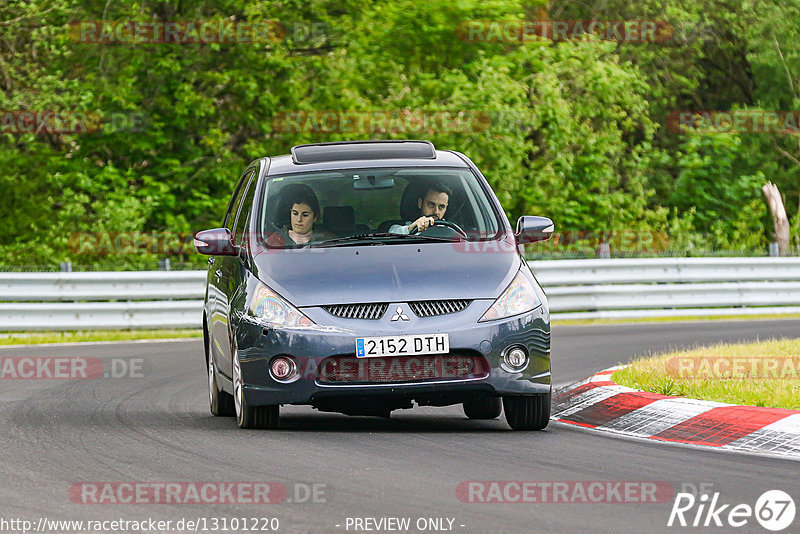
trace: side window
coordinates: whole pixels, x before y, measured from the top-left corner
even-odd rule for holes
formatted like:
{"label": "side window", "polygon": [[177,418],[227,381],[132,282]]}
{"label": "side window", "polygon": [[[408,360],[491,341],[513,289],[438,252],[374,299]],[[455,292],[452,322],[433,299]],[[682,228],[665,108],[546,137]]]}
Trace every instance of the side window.
{"label": "side window", "polygon": [[249,222],[256,190],[256,179],[252,179],[246,186],[246,190],[243,199],[239,208],[238,213],[234,227],[234,242],[238,244],[243,244],[245,236],[244,235],[247,229],[247,223]]}
{"label": "side window", "polygon": [[240,180],[233,197],[229,204],[228,209],[223,224],[223,226],[227,228],[233,232],[234,224],[238,209],[241,203],[242,196],[244,195],[247,185],[255,171],[252,169],[247,169]]}

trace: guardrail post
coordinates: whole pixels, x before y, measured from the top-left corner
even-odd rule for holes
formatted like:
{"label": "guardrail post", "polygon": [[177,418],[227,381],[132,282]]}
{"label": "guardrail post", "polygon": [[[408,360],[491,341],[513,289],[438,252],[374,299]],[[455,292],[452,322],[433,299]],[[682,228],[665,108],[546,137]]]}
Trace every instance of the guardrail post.
{"label": "guardrail post", "polygon": [[60,265],[60,271],[63,272],[72,272],[72,265],[70,261],[65,261],[67,262],[61,262]]}
{"label": "guardrail post", "polygon": [[159,270],[162,271],[170,271],[170,262],[169,258],[164,258],[166,259],[159,260],[158,265],[159,263]]}
{"label": "guardrail post", "polygon": [[601,259],[610,259],[610,243],[600,243],[598,249],[596,253],[596,258]]}

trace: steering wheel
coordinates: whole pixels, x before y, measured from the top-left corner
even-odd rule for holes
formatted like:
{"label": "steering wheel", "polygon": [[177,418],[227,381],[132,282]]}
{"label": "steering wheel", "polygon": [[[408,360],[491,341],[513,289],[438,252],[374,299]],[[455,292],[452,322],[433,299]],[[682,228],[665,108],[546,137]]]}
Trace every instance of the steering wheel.
{"label": "steering wheel", "polygon": [[[460,226],[455,223],[451,221],[440,219],[434,220],[432,227],[433,226],[443,226],[448,228],[459,234],[466,239],[468,238],[467,234]],[[409,234],[414,235],[420,233],[418,227],[415,227]],[[430,229],[430,227],[425,230],[426,231]]]}

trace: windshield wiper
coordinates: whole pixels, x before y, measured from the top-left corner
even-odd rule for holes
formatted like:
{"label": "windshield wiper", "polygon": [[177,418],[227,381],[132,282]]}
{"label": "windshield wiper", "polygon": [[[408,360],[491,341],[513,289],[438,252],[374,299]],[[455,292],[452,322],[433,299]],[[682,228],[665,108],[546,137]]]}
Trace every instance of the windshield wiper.
{"label": "windshield wiper", "polygon": [[312,244],[309,246],[335,246],[338,244],[352,243],[354,241],[370,241],[376,238],[381,238],[402,237],[401,235],[389,233],[369,233],[367,234],[361,234],[337,238],[330,239],[317,243]]}
{"label": "windshield wiper", "polygon": [[380,240],[387,239],[394,239],[405,240],[409,239],[416,240],[429,240],[450,242],[454,240],[451,238],[435,236],[427,236],[416,234],[401,234],[385,232],[361,234],[331,239],[309,245],[312,247],[320,247],[339,246],[356,244],[359,242],[367,242],[371,244],[385,244]]}

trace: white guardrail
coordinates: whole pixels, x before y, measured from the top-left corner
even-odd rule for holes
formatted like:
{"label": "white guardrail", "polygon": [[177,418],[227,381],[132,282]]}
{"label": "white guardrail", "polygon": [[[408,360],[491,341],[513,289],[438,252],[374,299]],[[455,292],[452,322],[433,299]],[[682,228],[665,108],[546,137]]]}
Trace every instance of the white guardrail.
{"label": "white guardrail", "polygon": [[[657,258],[651,259],[529,261],[547,294],[553,319],[627,318],[800,313],[800,258]],[[200,326],[206,271],[143,272],[0,273],[0,331],[169,328],[196,328]]]}

